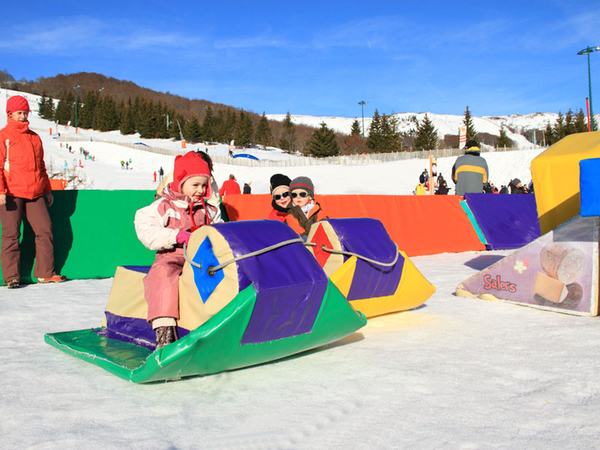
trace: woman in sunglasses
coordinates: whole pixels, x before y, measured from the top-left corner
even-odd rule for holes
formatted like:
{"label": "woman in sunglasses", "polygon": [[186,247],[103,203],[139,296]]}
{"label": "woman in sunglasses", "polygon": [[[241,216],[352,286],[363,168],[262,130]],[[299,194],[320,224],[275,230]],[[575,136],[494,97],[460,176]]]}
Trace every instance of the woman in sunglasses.
{"label": "woman in sunglasses", "polygon": [[280,222],[284,222],[289,212],[289,208],[291,205],[291,199],[289,186],[291,181],[291,179],[285,175],[281,174],[274,174],[270,180],[270,189],[272,197],[272,205],[273,209],[269,215],[268,219],[273,220],[279,220]]}
{"label": "woman in sunglasses", "polygon": [[290,189],[293,206],[289,208],[289,213],[285,221],[288,225],[302,237],[306,239],[312,225],[318,221],[318,214],[322,212],[320,204],[314,201],[314,186],[310,178],[302,176],[291,181],[289,188]]}

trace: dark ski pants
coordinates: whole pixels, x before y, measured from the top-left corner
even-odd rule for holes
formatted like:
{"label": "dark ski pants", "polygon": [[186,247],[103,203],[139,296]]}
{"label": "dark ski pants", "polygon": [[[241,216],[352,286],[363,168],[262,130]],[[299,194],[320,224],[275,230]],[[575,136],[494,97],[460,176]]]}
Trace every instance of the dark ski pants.
{"label": "dark ski pants", "polygon": [[0,260],[4,282],[15,280],[20,280],[20,249],[19,244],[21,223],[24,214],[34,233],[36,253],[35,258],[35,266],[33,274],[36,278],[45,278],[54,276],[54,255],[52,225],[44,196],[31,200],[23,198],[7,196],[5,205],[0,206],[1,239],[0,252]]}

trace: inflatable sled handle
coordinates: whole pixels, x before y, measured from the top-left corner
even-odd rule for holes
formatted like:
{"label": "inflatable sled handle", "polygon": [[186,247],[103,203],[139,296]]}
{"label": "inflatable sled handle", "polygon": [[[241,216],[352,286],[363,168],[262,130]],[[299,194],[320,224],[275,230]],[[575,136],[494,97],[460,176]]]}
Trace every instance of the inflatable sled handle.
{"label": "inflatable sled handle", "polygon": [[[393,261],[389,263],[380,262],[366,257],[353,252],[343,251],[325,247],[323,244],[320,248],[324,251],[335,254],[339,254],[349,256],[355,256],[358,258],[370,263],[386,267],[391,267],[395,265],[398,260],[399,256],[399,250],[398,245],[394,242],[396,250],[396,255]],[[315,246],[316,248],[317,243],[305,243],[306,246]]]}
{"label": "inflatable sled handle", "polygon": [[[214,275],[216,271],[221,270],[230,264],[240,260],[259,255],[293,243],[300,243],[304,244],[303,238],[296,238],[277,243],[259,250],[242,255],[236,257],[217,266],[210,266],[207,270],[208,275]],[[189,259],[187,255],[187,247],[185,243],[184,245],[183,252],[185,260],[193,266],[200,269],[203,267],[199,264]]]}

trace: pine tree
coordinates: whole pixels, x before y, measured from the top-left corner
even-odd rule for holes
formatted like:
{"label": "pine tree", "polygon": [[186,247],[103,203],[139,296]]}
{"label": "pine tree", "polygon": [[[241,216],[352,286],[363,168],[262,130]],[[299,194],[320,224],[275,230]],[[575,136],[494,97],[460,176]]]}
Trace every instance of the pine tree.
{"label": "pine tree", "polygon": [[[119,116],[116,104],[112,96],[106,93],[100,100],[96,107],[94,122],[94,129],[102,131],[111,131],[119,129]],[[145,137],[151,137],[150,135]]]}
{"label": "pine tree", "polygon": [[49,120],[54,120],[55,109],[55,105],[54,100],[52,96],[50,96],[47,103],[46,110],[46,116],[45,118]]}
{"label": "pine tree", "polygon": [[500,134],[499,137],[496,141],[496,147],[499,148],[511,147],[513,146],[513,142],[512,141],[507,135],[504,125],[502,125],[500,130]]}
{"label": "pine tree", "polygon": [[202,127],[202,132],[205,139],[210,142],[217,140],[218,131],[218,127],[217,118],[213,114],[212,106],[208,106],[203,122]]}
{"label": "pine tree", "polygon": [[257,144],[266,145],[273,142],[273,134],[267,118],[264,111],[263,114],[257,126],[255,135],[255,139]]}
{"label": "pine tree", "polygon": [[340,151],[339,147],[337,143],[335,134],[333,130],[328,128],[326,124],[322,121],[321,128],[312,133],[310,141],[308,145],[308,149],[315,157],[326,157],[339,155]]}
{"label": "pine tree", "polygon": [[[74,107],[74,97],[72,93],[68,92],[67,96],[59,101],[56,110],[55,115],[55,119],[59,124],[63,125],[67,125],[71,119]],[[74,125],[74,121],[72,124]]]}
{"label": "pine tree", "polygon": [[121,134],[126,135],[134,134],[136,131],[135,124],[135,120],[133,108],[131,107],[131,103],[129,100],[129,107],[126,107],[124,112],[122,122],[121,120],[120,128]]}
{"label": "pine tree", "polygon": [[396,118],[383,114],[381,117],[381,129],[383,141],[382,146],[379,150],[380,153],[397,152],[402,149],[402,136],[398,129],[398,124]]}
{"label": "pine tree", "polygon": [[187,121],[183,130],[183,134],[186,141],[191,142],[199,142],[201,139],[201,127],[198,120],[197,116],[193,115],[190,120]]}
{"label": "pine tree", "polygon": [[101,101],[100,94],[95,90],[87,90],[83,96],[83,104],[79,113],[78,123],[81,128],[90,129],[100,129],[96,122],[96,117],[97,109]]}
{"label": "pine tree", "polygon": [[282,123],[282,129],[279,142],[279,146],[283,149],[292,152],[296,151],[296,131],[295,126],[292,122],[290,112],[288,111],[284,120]]}
{"label": "pine tree", "polygon": [[42,95],[38,103],[39,104],[38,111],[39,115],[43,118],[49,120],[53,120],[54,112],[54,103],[52,97],[47,98],[45,90]]}
{"label": "pine tree", "polygon": [[253,127],[252,120],[249,114],[242,110],[241,109],[235,132],[234,137],[236,145],[242,146],[246,146],[252,142],[253,134],[254,130]]}
{"label": "pine tree", "polygon": [[555,142],[559,141],[567,135],[566,131],[565,120],[565,119],[561,112],[559,111],[556,122],[553,128],[553,133],[555,138]]}
{"label": "pine tree", "polygon": [[556,138],[554,133],[554,129],[548,121],[548,123],[544,134],[545,143],[548,147],[556,142]]}
{"label": "pine tree", "polygon": [[353,123],[352,122],[351,131],[351,136],[354,135],[361,135],[361,127],[356,117]]}
{"label": "pine tree", "polygon": [[154,110],[154,115],[156,119],[155,127],[154,132],[155,137],[163,139],[169,137],[169,134],[167,126],[167,116],[169,113],[166,106],[159,101]]}
{"label": "pine tree", "polygon": [[384,145],[384,139],[382,127],[382,120],[377,109],[375,109],[374,115],[369,128],[369,132],[366,144],[371,153],[376,152],[381,152]]}
{"label": "pine tree", "polygon": [[224,143],[229,143],[234,137],[237,124],[238,120],[235,110],[231,109],[227,109],[227,111],[220,110],[218,117],[218,130],[217,141]]}
{"label": "pine tree", "polygon": [[587,130],[587,125],[586,121],[585,116],[582,109],[580,109],[577,113],[575,117],[574,125],[576,134],[577,133],[586,132]]}
{"label": "pine tree", "polygon": [[38,102],[38,113],[42,118],[46,118],[45,115],[45,111],[47,107],[47,104],[48,100],[46,96],[46,92],[44,90],[39,101]]}
{"label": "pine tree", "polygon": [[463,121],[464,124],[467,130],[467,134],[466,135],[467,141],[472,140],[478,140],[478,134],[474,126],[471,114],[469,110],[469,109],[468,105],[466,108],[465,115]]}
{"label": "pine tree", "polygon": [[359,154],[364,152],[364,141],[362,137],[361,130],[359,123],[357,119],[355,119],[351,127],[351,134],[344,139],[344,144],[341,150],[341,154],[346,155]]}
{"label": "pine tree", "polygon": [[571,109],[569,109],[565,117],[565,135],[569,135],[575,133],[575,120],[573,116],[573,113]]}
{"label": "pine tree", "polygon": [[418,151],[423,151],[434,150],[438,147],[439,139],[437,131],[431,120],[429,119],[426,113],[422,122],[417,121],[417,135],[414,141],[414,148]]}

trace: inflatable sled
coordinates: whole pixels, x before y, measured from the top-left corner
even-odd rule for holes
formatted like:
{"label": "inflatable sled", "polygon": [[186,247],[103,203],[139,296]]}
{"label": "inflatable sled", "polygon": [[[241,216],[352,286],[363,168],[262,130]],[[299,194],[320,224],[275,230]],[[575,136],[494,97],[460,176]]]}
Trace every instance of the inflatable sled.
{"label": "inflatable sled", "polygon": [[299,236],[286,225],[276,221],[263,220],[225,223],[202,227],[193,233],[187,248],[187,260],[179,280],[180,300],[179,340],[154,352],[154,332],[146,321],[147,310],[142,281],[149,267],[119,267],[116,272],[103,323],[99,328],[47,334],[44,340],[54,347],[97,365],[116,375],[133,382],[140,383],[216,373],[276,360],[338,340],[356,331],[367,323],[364,315],[356,311],[328,278]]}
{"label": "inflatable sled", "polygon": [[404,252],[400,251],[395,243],[390,238],[382,223],[378,220],[365,218],[352,218],[350,219],[330,219],[317,222],[312,226],[307,239],[307,245],[326,274],[352,305],[368,317],[412,309],[421,305],[435,292],[435,288],[418,270]]}

